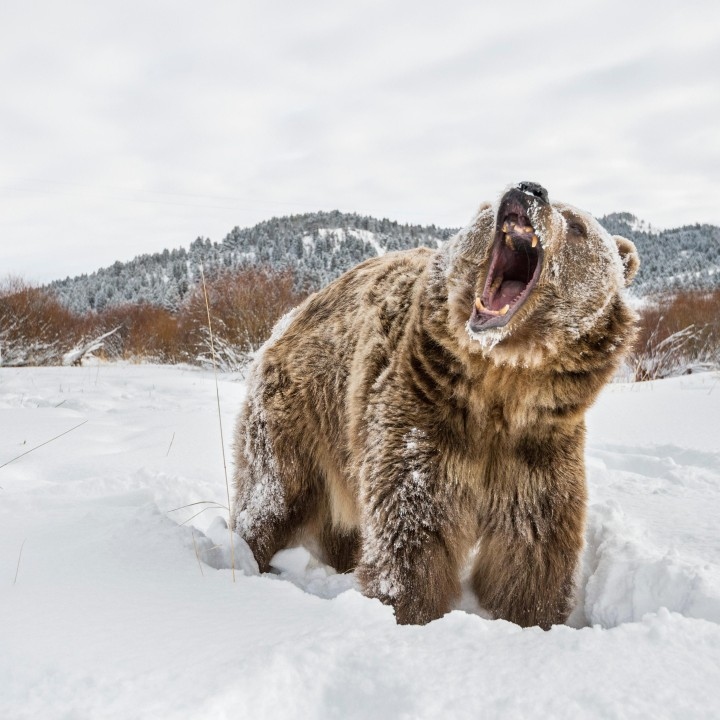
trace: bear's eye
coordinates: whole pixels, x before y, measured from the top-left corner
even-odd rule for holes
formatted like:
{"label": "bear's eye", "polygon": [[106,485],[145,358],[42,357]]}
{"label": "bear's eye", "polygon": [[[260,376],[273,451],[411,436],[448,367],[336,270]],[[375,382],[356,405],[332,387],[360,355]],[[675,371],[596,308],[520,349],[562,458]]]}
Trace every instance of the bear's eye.
{"label": "bear's eye", "polygon": [[582,237],[586,237],[587,233],[585,226],[583,223],[577,220],[568,220],[567,223],[569,232]]}

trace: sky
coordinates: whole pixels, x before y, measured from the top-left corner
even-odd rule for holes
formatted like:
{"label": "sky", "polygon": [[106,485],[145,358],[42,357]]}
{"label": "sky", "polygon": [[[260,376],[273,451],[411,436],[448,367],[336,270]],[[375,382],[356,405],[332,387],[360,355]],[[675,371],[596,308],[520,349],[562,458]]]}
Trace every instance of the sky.
{"label": "sky", "polygon": [[219,242],[235,226],[246,227],[273,216],[336,209],[409,222],[454,227],[465,225],[481,201],[494,199],[511,181],[534,180],[548,188],[551,197],[599,214],[627,210],[659,228],[698,222],[720,224],[720,4],[717,0],[566,2],[485,2],[261,0],[200,2],[3,0],[0,21],[0,280],[10,274],[37,283],[88,272],[140,254],[188,245],[199,235]]}

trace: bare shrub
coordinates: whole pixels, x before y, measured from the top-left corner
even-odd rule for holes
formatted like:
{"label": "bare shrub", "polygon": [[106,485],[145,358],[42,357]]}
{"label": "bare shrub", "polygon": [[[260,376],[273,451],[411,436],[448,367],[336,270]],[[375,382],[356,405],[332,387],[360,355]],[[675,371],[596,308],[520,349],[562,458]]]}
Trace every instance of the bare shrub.
{"label": "bare shrub", "polygon": [[49,291],[31,286],[19,278],[11,277],[0,283],[0,365],[13,366],[59,364],[66,351],[81,340],[87,323],[64,307]]}
{"label": "bare shrub", "polygon": [[[205,279],[213,329],[216,360],[220,371],[241,371],[250,356],[267,338],[278,318],[305,297],[295,289],[291,271],[277,272],[267,268],[251,268],[217,273]],[[208,365],[213,363],[203,287],[199,285],[192,292],[184,304],[175,312],[150,304],[130,304],[109,308],[94,317],[94,328],[98,335],[120,326],[116,334],[106,340],[105,356],[165,363],[187,362]]]}
{"label": "bare shrub", "polygon": [[175,363],[188,360],[189,356],[185,349],[181,346],[178,319],[175,314],[163,308],[145,303],[112,307],[102,312],[99,316],[98,321],[102,328],[108,330],[120,326],[116,341],[109,343],[108,356],[117,356],[132,360],[146,360],[164,363]]}
{"label": "bare shrub", "polygon": [[[34,287],[15,276],[0,281],[0,366],[47,365],[82,359],[82,350],[100,352],[104,357],[168,363],[187,362],[208,365],[212,363],[206,307],[202,286],[196,287],[184,304],[175,312],[149,304],[132,304],[108,309],[100,313],[74,314],[66,308],[47,290]],[[629,378],[638,381],[657,379],[720,367],[720,289],[709,293],[685,292],[658,298],[641,310],[639,336],[628,362]],[[240,371],[252,354],[267,338],[279,317],[301,301],[307,293],[298,292],[291,272],[255,267],[213,274],[206,281],[218,370]]]}
{"label": "bare shrub", "polygon": [[720,367],[720,289],[709,293],[692,292],[688,291],[656,299],[653,303],[641,311],[639,335],[629,361],[635,381],[651,380],[691,373]]}
{"label": "bare shrub", "polygon": [[[214,337],[216,354],[221,370],[239,370],[246,363],[249,356],[266,340],[279,317],[300,302],[305,295],[295,290],[293,274],[289,271],[274,271],[263,268],[250,268],[237,271],[223,271],[208,279],[206,284]],[[183,346],[192,353],[195,361],[204,364],[212,363],[205,299],[202,286],[197,286],[179,313],[180,332],[184,337]]]}

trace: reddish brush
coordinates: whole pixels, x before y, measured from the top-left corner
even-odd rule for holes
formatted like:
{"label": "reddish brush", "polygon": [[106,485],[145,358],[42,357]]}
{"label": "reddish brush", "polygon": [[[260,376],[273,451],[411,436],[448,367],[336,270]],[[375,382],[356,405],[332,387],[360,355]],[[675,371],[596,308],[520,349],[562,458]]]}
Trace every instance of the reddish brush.
{"label": "reddish brush", "polygon": [[[0,284],[0,362],[7,365],[61,364],[64,354],[87,338],[98,337],[112,328],[121,327],[100,352],[106,356],[169,363],[207,361],[210,357],[206,307],[202,287],[195,288],[177,312],[146,303],[110,307],[99,313],[75,314],[63,306],[50,291],[32,287],[18,278],[11,278]],[[302,300],[306,293],[296,291],[292,272],[257,268],[219,272],[206,278],[208,298],[220,368],[233,369],[242,364],[247,356],[264,342],[279,317]]]}
{"label": "reddish brush", "polygon": [[720,289],[710,292],[684,291],[673,296],[657,298],[655,302],[640,311],[639,335],[629,360],[633,368],[635,380],[642,381],[662,378],[720,366]]}

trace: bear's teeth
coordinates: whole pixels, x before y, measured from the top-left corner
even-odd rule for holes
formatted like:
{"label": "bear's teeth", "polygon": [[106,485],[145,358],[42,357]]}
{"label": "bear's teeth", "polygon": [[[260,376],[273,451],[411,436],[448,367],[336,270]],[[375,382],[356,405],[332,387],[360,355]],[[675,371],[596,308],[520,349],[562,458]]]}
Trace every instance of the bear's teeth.
{"label": "bear's teeth", "polygon": [[510,249],[515,250],[514,244],[513,244],[511,236],[508,234],[506,234],[504,239],[506,244]]}
{"label": "bear's teeth", "polygon": [[475,298],[475,306],[478,311],[488,314],[497,315],[506,315],[510,308],[510,304],[506,304],[502,309],[498,310],[493,310],[485,308],[480,297],[479,296]]}
{"label": "bear's teeth", "polygon": [[534,248],[537,246],[538,242],[538,238],[534,233],[532,237],[531,244],[532,248]]}
{"label": "bear's teeth", "polygon": [[492,294],[494,294],[498,290],[501,285],[503,280],[503,276],[501,275],[500,275],[493,281],[489,289]]}

